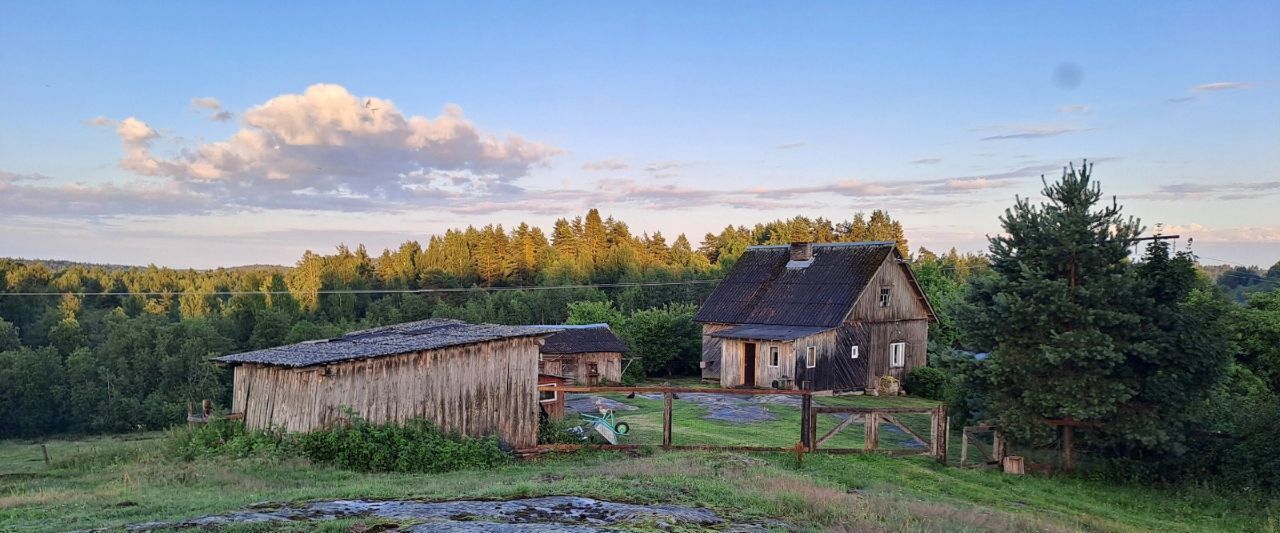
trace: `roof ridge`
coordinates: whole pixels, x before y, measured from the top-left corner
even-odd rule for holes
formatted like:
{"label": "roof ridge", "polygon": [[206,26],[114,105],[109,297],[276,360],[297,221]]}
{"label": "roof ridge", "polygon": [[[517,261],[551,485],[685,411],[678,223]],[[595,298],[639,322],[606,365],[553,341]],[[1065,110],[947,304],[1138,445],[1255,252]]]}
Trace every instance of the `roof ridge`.
{"label": "roof ridge", "polygon": [[[896,241],[856,241],[852,242],[839,242],[809,243],[814,247],[830,248],[841,247],[860,247],[891,246],[896,246]],[[747,250],[786,249],[790,248],[790,244],[782,244],[780,245],[754,245],[747,247]]]}

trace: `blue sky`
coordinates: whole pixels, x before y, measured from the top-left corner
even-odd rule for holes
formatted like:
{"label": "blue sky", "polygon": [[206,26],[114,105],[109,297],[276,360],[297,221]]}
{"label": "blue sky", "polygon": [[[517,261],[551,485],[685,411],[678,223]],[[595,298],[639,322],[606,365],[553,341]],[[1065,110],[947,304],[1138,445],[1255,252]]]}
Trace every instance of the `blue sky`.
{"label": "blue sky", "polygon": [[593,3],[420,6],[408,4],[90,3],[0,5],[0,229],[0,255],[199,267],[251,263],[291,263],[305,250],[362,242],[376,249],[462,225],[527,221],[545,226],[593,206],[628,221],[635,232],[688,233],[695,242],[707,231],[799,214],[840,219],[881,207],[905,224],[913,248],[980,250],[1015,195],[1036,195],[1040,176],[1085,157],[1097,162],[1094,176],[1136,216],[1194,238],[1202,256],[1237,262],[1269,264],[1280,258],[1280,9],[1276,2],[895,4],[712,2],[617,6]]}

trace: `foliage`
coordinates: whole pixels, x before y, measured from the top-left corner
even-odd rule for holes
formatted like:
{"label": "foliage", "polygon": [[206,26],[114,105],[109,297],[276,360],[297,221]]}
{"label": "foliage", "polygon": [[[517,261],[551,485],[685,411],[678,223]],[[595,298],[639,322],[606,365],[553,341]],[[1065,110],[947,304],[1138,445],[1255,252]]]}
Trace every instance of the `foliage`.
{"label": "foliage", "polygon": [[538,444],[582,444],[582,434],[575,429],[583,426],[575,414],[570,413],[567,417],[561,420],[555,420],[546,416],[540,417],[538,431]]}
{"label": "foliage", "polygon": [[475,438],[443,433],[430,423],[420,420],[412,420],[403,424],[375,425],[351,415],[350,423],[331,429],[301,434],[289,434],[277,431],[246,430],[242,422],[222,418],[197,427],[173,430],[169,439],[170,447],[178,457],[189,460],[199,457],[222,455],[237,457],[261,456],[278,458],[295,456],[305,458],[313,462],[358,471],[437,473],[465,469],[489,468],[507,463],[509,456],[499,448],[496,438]]}
{"label": "foliage", "polygon": [[1239,350],[1237,357],[1240,362],[1268,384],[1272,391],[1280,392],[1280,287],[1266,292],[1258,292],[1249,297],[1246,306],[1233,309],[1227,322],[1233,339],[1237,345]]}
{"label": "foliage", "polygon": [[967,301],[972,305],[964,315],[966,335],[976,347],[991,350],[990,375],[995,391],[992,407],[1003,425],[1018,437],[1029,438],[1034,430],[1045,430],[1038,418],[1068,418],[1101,424],[1095,444],[1118,454],[1139,454],[1148,449],[1180,454],[1188,409],[1220,376],[1228,359],[1212,299],[1192,297],[1197,285],[1193,259],[1186,254],[1170,256],[1167,244],[1154,240],[1140,268],[1127,261],[1129,243],[1142,230],[1138,220],[1122,217],[1119,204],[1100,205],[1102,194],[1086,166],[1065,170],[1060,181],[1045,186],[1046,203],[1035,205],[1022,198],[1000,219],[1006,234],[991,238],[992,276],[975,278]]}
{"label": "foliage", "polygon": [[946,400],[952,387],[951,377],[944,371],[934,367],[917,367],[906,375],[903,381],[903,387],[911,395],[934,400]]}

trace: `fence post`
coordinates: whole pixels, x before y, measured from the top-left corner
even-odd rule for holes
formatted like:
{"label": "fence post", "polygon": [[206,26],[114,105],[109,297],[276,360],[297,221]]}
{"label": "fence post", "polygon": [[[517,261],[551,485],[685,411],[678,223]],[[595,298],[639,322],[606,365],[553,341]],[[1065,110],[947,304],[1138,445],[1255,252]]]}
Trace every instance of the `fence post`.
{"label": "fence post", "polygon": [[1061,425],[1062,433],[1062,454],[1064,469],[1068,472],[1073,472],[1075,469],[1075,461],[1073,451],[1073,428],[1069,425]]}
{"label": "fence post", "polygon": [[669,391],[664,393],[663,427],[662,448],[669,449],[672,444],[672,421],[673,393]]}
{"label": "fence post", "polygon": [[871,411],[864,414],[864,450],[869,451],[873,451],[877,449],[878,445],[878,438],[879,416],[877,412]]}
{"label": "fence post", "polygon": [[938,405],[937,415],[939,419],[938,426],[939,426],[938,451],[937,460],[944,465],[947,465],[950,433],[950,424],[945,405]]}
{"label": "fence post", "polygon": [[815,444],[811,437],[813,432],[811,428],[813,425],[812,402],[811,395],[806,394],[802,396],[801,415],[801,443],[807,450],[812,452],[815,448]]}

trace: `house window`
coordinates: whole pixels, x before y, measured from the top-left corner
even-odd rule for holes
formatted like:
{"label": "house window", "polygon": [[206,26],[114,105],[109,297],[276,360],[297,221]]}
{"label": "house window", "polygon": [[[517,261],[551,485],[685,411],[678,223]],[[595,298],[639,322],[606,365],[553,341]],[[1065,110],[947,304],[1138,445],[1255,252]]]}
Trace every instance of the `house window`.
{"label": "house window", "polygon": [[779,367],[779,347],[769,347],[769,361],[768,366],[773,367]]}
{"label": "house window", "polygon": [[879,295],[879,307],[884,308],[889,307],[891,299],[891,287],[881,287]]}
{"label": "house window", "polygon": [[855,345],[851,346],[851,358],[856,360],[859,356],[859,346]]}
{"label": "house window", "polygon": [[816,367],[816,346],[808,346],[806,352],[806,368],[812,368]]}
{"label": "house window", "polygon": [[[541,403],[546,403],[555,402],[558,398],[558,391],[553,389],[554,390],[539,390],[539,399]],[[557,385],[555,383],[543,385],[543,387],[554,387]]]}
{"label": "house window", "polygon": [[905,366],[905,355],[906,342],[896,342],[889,345],[889,363],[891,368],[901,368]]}

